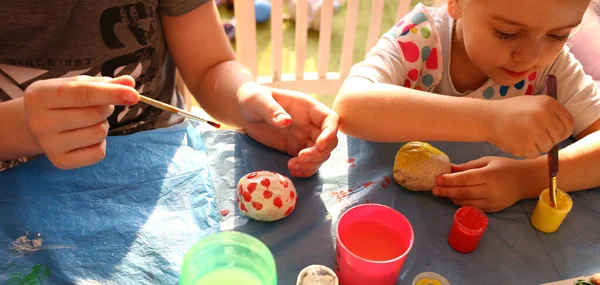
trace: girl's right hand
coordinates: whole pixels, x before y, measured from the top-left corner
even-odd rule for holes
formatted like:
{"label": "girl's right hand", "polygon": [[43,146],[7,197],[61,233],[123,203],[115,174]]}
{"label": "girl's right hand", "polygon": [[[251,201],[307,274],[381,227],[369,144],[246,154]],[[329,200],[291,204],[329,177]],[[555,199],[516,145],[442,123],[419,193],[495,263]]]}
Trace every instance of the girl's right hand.
{"label": "girl's right hand", "polygon": [[130,76],[124,76],[116,78],[100,77],[77,76],[77,77],[42,80],[33,83],[25,90],[24,97],[25,114],[30,129],[44,153],[55,166],[61,169],[69,169],[91,165],[104,159],[106,152],[106,138],[109,127],[107,119],[114,111],[114,105],[135,105],[139,99],[139,93],[134,89],[135,81]]}
{"label": "girl's right hand", "polygon": [[529,158],[534,158],[545,152],[549,151],[552,147],[570,136],[574,127],[574,119],[568,110],[556,100],[549,96],[541,96],[520,96],[503,100],[487,101],[491,104],[490,119],[491,124],[488,130],[487,141],[495,145],[500,149],[515,156]]}

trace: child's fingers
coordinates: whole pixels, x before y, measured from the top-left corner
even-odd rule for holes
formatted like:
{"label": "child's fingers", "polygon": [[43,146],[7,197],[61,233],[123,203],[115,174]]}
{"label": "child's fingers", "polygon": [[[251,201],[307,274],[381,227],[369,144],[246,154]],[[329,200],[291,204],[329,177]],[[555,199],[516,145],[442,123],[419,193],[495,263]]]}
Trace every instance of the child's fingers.
{"label": "child's fingers", "polygon": [[136,83],[134,78],[128,75],[124,75],[116,78],[112,78],[110,81],[109,79],[109,83],[118,84],[131,87],[134,88]]}
{"label": "child's fingers", "polygon": [[129,75],[125,75],[117,77],[97,76],[94,77],[85,75],[79,75],[72,77],[58,78],[50,79],[48,80],[55,81],[68,82],[68,81],[91,82],[101,82],[117,84],[133,87],[135,86],[135,79]]}
{"label": "child's fingers", "polygon": [[465,200],[480,199],[485,198],[485,192],[482,185],[477,185],[475,186],[467,186],[445,187],[435,186],[432,191],[435,196],[446,197],[452,199]]}
{"label": "child's fingers", "polygon": [[59,86],[59,92],[54,101],[49,106],[50,108],[81,107],[100,105],[132,105],[137,103],[139,99],[139,95],[136,90],[131,87],[116,84],[104,83],[94,83],[94,84],[79,82],[72,82],[74,83],[69,83],[65,86]]}
{"label": "child's fingers", "polygon": [[437,177],[436,182],[437,186],[471,186],[484,184],[486,181],[482,168],[478,168],[474,169],[469,169],[461,172],[457,172],[441,175]]}
{"label": "child's fingers", "polygon": [[275,127],[280,128],[286,127],[290,125],[292,121],[291,117],[278,102],[274,99],[269,91],[266,89],[264,89],[268,91],[262,93],[251,96],[247,101],[247,106],[251,111],[260,115],[266,122]]}
{"label": "child's fingers", "polygon": [[91,165],[103,160],[106,154],[106,140],[104,140],[99,143],[81,148],[73,150],[65,154],[60,156],[56,156],[51,158],[51,162],[57,167],[61,169],[71,169]]}
{"label": "child's fingers", "polygon": [[334,114],[329,114],[325,119],[322,125],[321,132],[316,141],[317,148],[321,151],[330,152],[336,147],[338,142],[337,135],[339,124],[339,119],[338,115]]}
{"label": "child's fingers", "polygon": [[42,140],[41,143],[43,143],[46,148],[51,149],[53,153],[67,153],[73,150],[86,147],[97,144],[105,140],[108,132],[109,126],[108,121],[104,120],[103,121],[83,128],[61,132],[52,137],[52,141],[48,142]]}
{"label": "child's fingers", "polygon": [[[303,163],[305,162],[300,162],[297,157],[293,158],[288,161],[288,168],[289,168],[292,175],[299,177],[306,177],[310,176],[315,173],[319,169],[322,164],[322,162],[311,162]],[[296,174],[304,174],[309,176],[299,176]]]}
{"label": "child's fingers", "polygon": [[129,105],[136,104],[139,99],[139,95],[136,90],[129,86],[99,82],[73,81],[68,82],[56,81],[48,81],[35,86],[26,100],[27,100],[30,106],[43,106],[42,108],[50,109],[71,108],[92,106],[99,105]]}
{"label": "child's fingers", "polygon": [[485,166],[490,162],[492,158],[490,157],[483,157],[478,159],[469,161],[465,163],[456,165],[454,163],[452,166],[452,172],[459,172],[464,171],[470,169],[480,168]]}
{"label": "child's fingers", "polygon": [[562,125],[564,127],[561,134],[558,135],[558,139],[555,140],[559,142],[563,140],[568,137],[572,133],[574,126],[574,119],[570,112],[563,106],[559,105],[555,110],[554,114]]}
{"label": "child's fingers", "polygon": [[37,120],[40,122],[30,121],[30,124],[39,124],[35,129],[42,129],[48,131],[54,131],[58,132],[63,131],[77,129],[93,125],[104,121],[114,112],[114,105],[99,105],[97,106],[93,106],[77,108],[59,109],[48,110],[48,112],[42,117],[37,117],[33,120]]}
{"label": "child's fingers", "polygon": [[312,147],[301,150],[298,155],[299,161],[303,163],[313,162],[318,163],[323,163],[329,159],[330,155],[331,152],[325,151],[320,151],[315,147],[317,146],[312,146]]}

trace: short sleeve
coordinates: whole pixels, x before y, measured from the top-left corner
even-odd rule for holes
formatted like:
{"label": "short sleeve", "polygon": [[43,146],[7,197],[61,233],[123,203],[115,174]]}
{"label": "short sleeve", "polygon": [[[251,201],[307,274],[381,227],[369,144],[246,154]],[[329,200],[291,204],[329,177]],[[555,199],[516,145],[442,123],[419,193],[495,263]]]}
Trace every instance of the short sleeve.
{"label": "short sleeve", "polygon": [[557,84],[558,100],[573,115],[575,122],[575,126],[573,132],[573,136],[575,136],[584,130],[597,120],[600,119],[600,91],[591,76],[585,74],[581,64],[569,51],[566,46],[558,57],[549,71],[550,74],[554,74],[557,79]]}
{"label": "short sleeve", "polygon": [[428,91],[438,84],[442,76],[442,54],[440,40],[434,20],[425,6],[418,4],[415,8],[386,33],[368,53],[365,60],[352,67],[349,77],[362,77],[376,83],[385,83],[403,86],[409,88]]}
{"label": "short sleeve", "polygon": [[159,0],[159,12],[166,15],[171,16],[180,16],[189,12],[202,5],[206,3],[211,2],[211,0]]}

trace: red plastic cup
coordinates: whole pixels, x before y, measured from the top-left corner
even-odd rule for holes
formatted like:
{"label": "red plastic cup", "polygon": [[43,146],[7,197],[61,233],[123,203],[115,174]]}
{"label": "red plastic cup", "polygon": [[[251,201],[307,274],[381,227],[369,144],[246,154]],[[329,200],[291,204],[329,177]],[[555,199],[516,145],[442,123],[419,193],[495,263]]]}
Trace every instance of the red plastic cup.
{"label": "red plastic cup", "polygon": [[342,285],[363,285],[367,284],[388,285],[395,284],[407,255],[413,246],[414,236],[412,227],[407,218],[392,208],[377,204],[363,204],[352,208],[342,214],[337,225],[336,257],[336,266],[335,271]]}
{"label": "red plastic cup", "polygon": [[448,238],[449,245],[455,250],[462,253],[469,253],[474,251],[477,247],[488,225],[488,219],[485,213],[479,209],[471,206],[463,206],[456,211],[451,229]]}

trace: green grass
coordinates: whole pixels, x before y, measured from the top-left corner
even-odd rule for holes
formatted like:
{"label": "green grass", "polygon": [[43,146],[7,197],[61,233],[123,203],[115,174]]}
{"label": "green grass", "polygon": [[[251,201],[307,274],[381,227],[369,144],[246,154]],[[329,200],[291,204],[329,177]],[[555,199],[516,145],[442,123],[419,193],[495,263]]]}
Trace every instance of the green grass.
{"label": "green grass", "polygon": [[[257,48],[258,76],[264,76],[272,74],[272,54],[270,22],[257,24]],[[344,27],[346,16],[346,6],[342,5],[340,9],[334,13],[332,25],[331,47],[329,61],[329,71],[339,71],[343,39]],[[353,64],[357,63],[364,59],[366,46],[366,41],[368,32],[372,1],[361,0],[359,6],[359,11],[353,58]],[[292,21],[284,20],[283,31],[284,35],[283,39],[282,66],[284,73],[294,73],[295,69],[295,23]],[[319,33],[309,29],[307,40],[307,46],[305,66],[305,72],[313,72],[317,71],[317,66]],[[395,24],[395,18],[398,6],[398,0],[385,0],[384,9],[380,32],[381,35]],[[330,107],[335,94],[310,94]],[[230,20],[233,16],[233,12],[220,5],[219,10],[223,20]],[[412,0],[413,6],[420,2],[419,0]],[[284,4],[284,13],[287,6]],[[235,42],[232,43],[235,49]]]}

